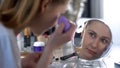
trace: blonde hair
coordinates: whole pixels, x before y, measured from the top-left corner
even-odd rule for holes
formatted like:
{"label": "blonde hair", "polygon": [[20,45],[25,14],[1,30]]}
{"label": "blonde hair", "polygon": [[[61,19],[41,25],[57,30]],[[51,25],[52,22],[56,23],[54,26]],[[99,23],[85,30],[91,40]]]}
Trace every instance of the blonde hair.
{"label": "blonde hair", "polygon": [[38,9],[40,0],[3,0],[3,1],[0,6],[0,19],[5,26],[9,28],[17,28],[22,25],[26,25],[32,18],[36,13]]}
{"label": "blonde hair", "polygon": [[[39,10],[40,8],[39,9],[41,2],[42,1],[44,0],[3,0],[1,4],[0,5],[0,20],[6,27],[10,28],[15,29],[27,24],[28,22],[29,24],[29,22],[35,15]],[[66,3],[68,0],[50,0],[51,5],[52,4],[56,4],[57,6],[57,3],[60,4]]]}

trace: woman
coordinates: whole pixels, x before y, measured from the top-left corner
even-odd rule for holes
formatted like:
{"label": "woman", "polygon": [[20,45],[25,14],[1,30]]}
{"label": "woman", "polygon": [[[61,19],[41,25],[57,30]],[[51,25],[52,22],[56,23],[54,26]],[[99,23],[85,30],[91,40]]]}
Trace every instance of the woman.
{"label": "woman", "polygon": [[[1,27],[0,32],[1,30],[0,37],[0,65],[1,63],[0,68],[21,68],[20,60],[19,58],[20,56],[16,41],[15,34],[17,34],[21,31],[26,27],[29,27],[31,30],[35,35],[39,35],[43,33],[50,28],[56,25],[58,17],[66,11],[67,4],[71,1],[69,0],[2,0],[2,2],[0,6],[0,19],[1,23],[0,25]],[[49,38],[44,51],[40,59],[39,60],[35,58],[38,58],[38,56],[32,55],[28,58],[26,57],[27,59],[24,58],[22,61],[22,68],[26,67],[27,68],[47,68],[49,63],[49,59],[51,58],[52,53],[55,49],[61,47],[59,46],[69,41],[73,38],[75,31],[76,27],[73,23],[69,23],[71,24],[71,29],[64,33],[62,33],[64,26],[63,22],[62,24],[59,25],[59,26],[55,31],[50,38]],[[5,52],[4,50],[5,48]]]}
{"label": "woman", "polygon": [[81,41],[81,45],[80,43],[81,47],[76,49],[76,50],[78,53],[80,57],[81,58],[89,60],[92,60],[97,59],[104,56],[108,51],[109,50],[111,45],[110,45],[112,41],[112,34],[110,29],[107,24],[106,25],[103,21],[96,19],[90,19],[92,20],[87,20],[89,21],[85,22],[85,25],[81,34],[82,39]]}

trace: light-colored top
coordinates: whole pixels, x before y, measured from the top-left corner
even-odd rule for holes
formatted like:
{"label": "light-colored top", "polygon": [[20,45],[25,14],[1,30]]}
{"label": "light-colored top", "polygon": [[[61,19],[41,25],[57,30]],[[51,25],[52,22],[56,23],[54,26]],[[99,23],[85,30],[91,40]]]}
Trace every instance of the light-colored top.
{"label": "light-colored top", "polygon": [[17,44],[17,40],[13,32],[14,31],[5,27],[0,23],[0,68],[21,68],[21,67],[20,63],[21,65],[20,60],[20,55],[19,50]]}

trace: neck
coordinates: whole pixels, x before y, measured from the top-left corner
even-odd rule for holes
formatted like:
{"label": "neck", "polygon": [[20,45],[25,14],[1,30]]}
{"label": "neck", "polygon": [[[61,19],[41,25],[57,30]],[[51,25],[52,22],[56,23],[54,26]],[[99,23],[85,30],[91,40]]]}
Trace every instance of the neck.
{"label": "neck", "polygon": [[19,34],[25,27],[25,26],[22,27],[14,29],[14,31],[15,35]]}

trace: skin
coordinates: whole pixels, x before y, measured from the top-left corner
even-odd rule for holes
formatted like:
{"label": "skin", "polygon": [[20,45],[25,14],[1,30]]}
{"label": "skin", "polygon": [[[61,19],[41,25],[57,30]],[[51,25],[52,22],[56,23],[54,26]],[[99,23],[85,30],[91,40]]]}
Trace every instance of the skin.
{"label": "skin", "polygon": [[106,25],[100,22],[96,21],[96,23],[94,22],[90,24],[90,25],[85,28],[84,29],[82,33],[82,39],[81,44],[82,46],[79,50],[78,48],[79,55],[81,58],[89,60],[92,60],[100,58],[103,53],[104,52],[105,52],[111,41],[111,38],[110,31]]}
{"label": "skin", "polygon": [[[37,58],[38,60],[37,61],[36,63],[36,58],[35,56],[39,56],[37,55],[31,55],[34,56],[33,58],[32,56],[32,58],[28,56],[22,60],[24,61],[22,66],[24,67],[22,68],[29,68],[27,67],[36,68],[48,68],[48,66],[50,62],[50,61],[52,58],[52,54],[54,50],[60,47],[61,47],[61,45],[73,39],[75,32],[76,27],[74,23],[70,22],[71,26],[70,30],[66,31],[68,32],[63,33],[64,24],[63,23],[59,25],[57,29],[55,31],[50,37],[51,38],[49,38],[44,51],[43,50],[42,56],[38,59],[38,57]],[[49,1],[50,0],[43,0],[42,3],[43,4],[39,6],[41,6],[41,11],[39,11],[36,15],[31,21],[31,23],[26,26],[31,28],[29,29],[31,29],[34,34],[39,35],[41,34],[50,28],[56,25],[57,23],[57,21],[58,17],[66,11],[66,8],[68,3],[60,5],[55,6],[50,4]],[[20,30],[24,28],[22,26],[22,28]],[[30,61],[32,62],[29,62]]]}
{"label": "skin", "polygon": [[[45,0],[45,4],[44,2],[42,7],[43,9],[41,11],[41,13],[40,11],[28,26],[29,28],[30,26],[30,28],[34,33],[35,34],[39,35],[40,34],[44,32],[57,24],[57,22],[56,22],[58,17],[62,14],[65,13],[67,6],[68,3],[57,6],[59,5],[56,6],[54,5],[51,5],[47,2]],[[43,26],[44,25],[46,26]]]}
{"label": "skin", "polygon": [[[39,53],[30,53],[26,52],[25,56],[24,54],[25,58],[23,58],[21,62],[22,66],[22,68],[35,68],[37,64],[39,59],[41,58],[39,57],[43,54],[38,52]],[[29,63],[28,64],[28,62],[29,62]],[[39,66],[39,68],[40,68],[40,67]]]}

